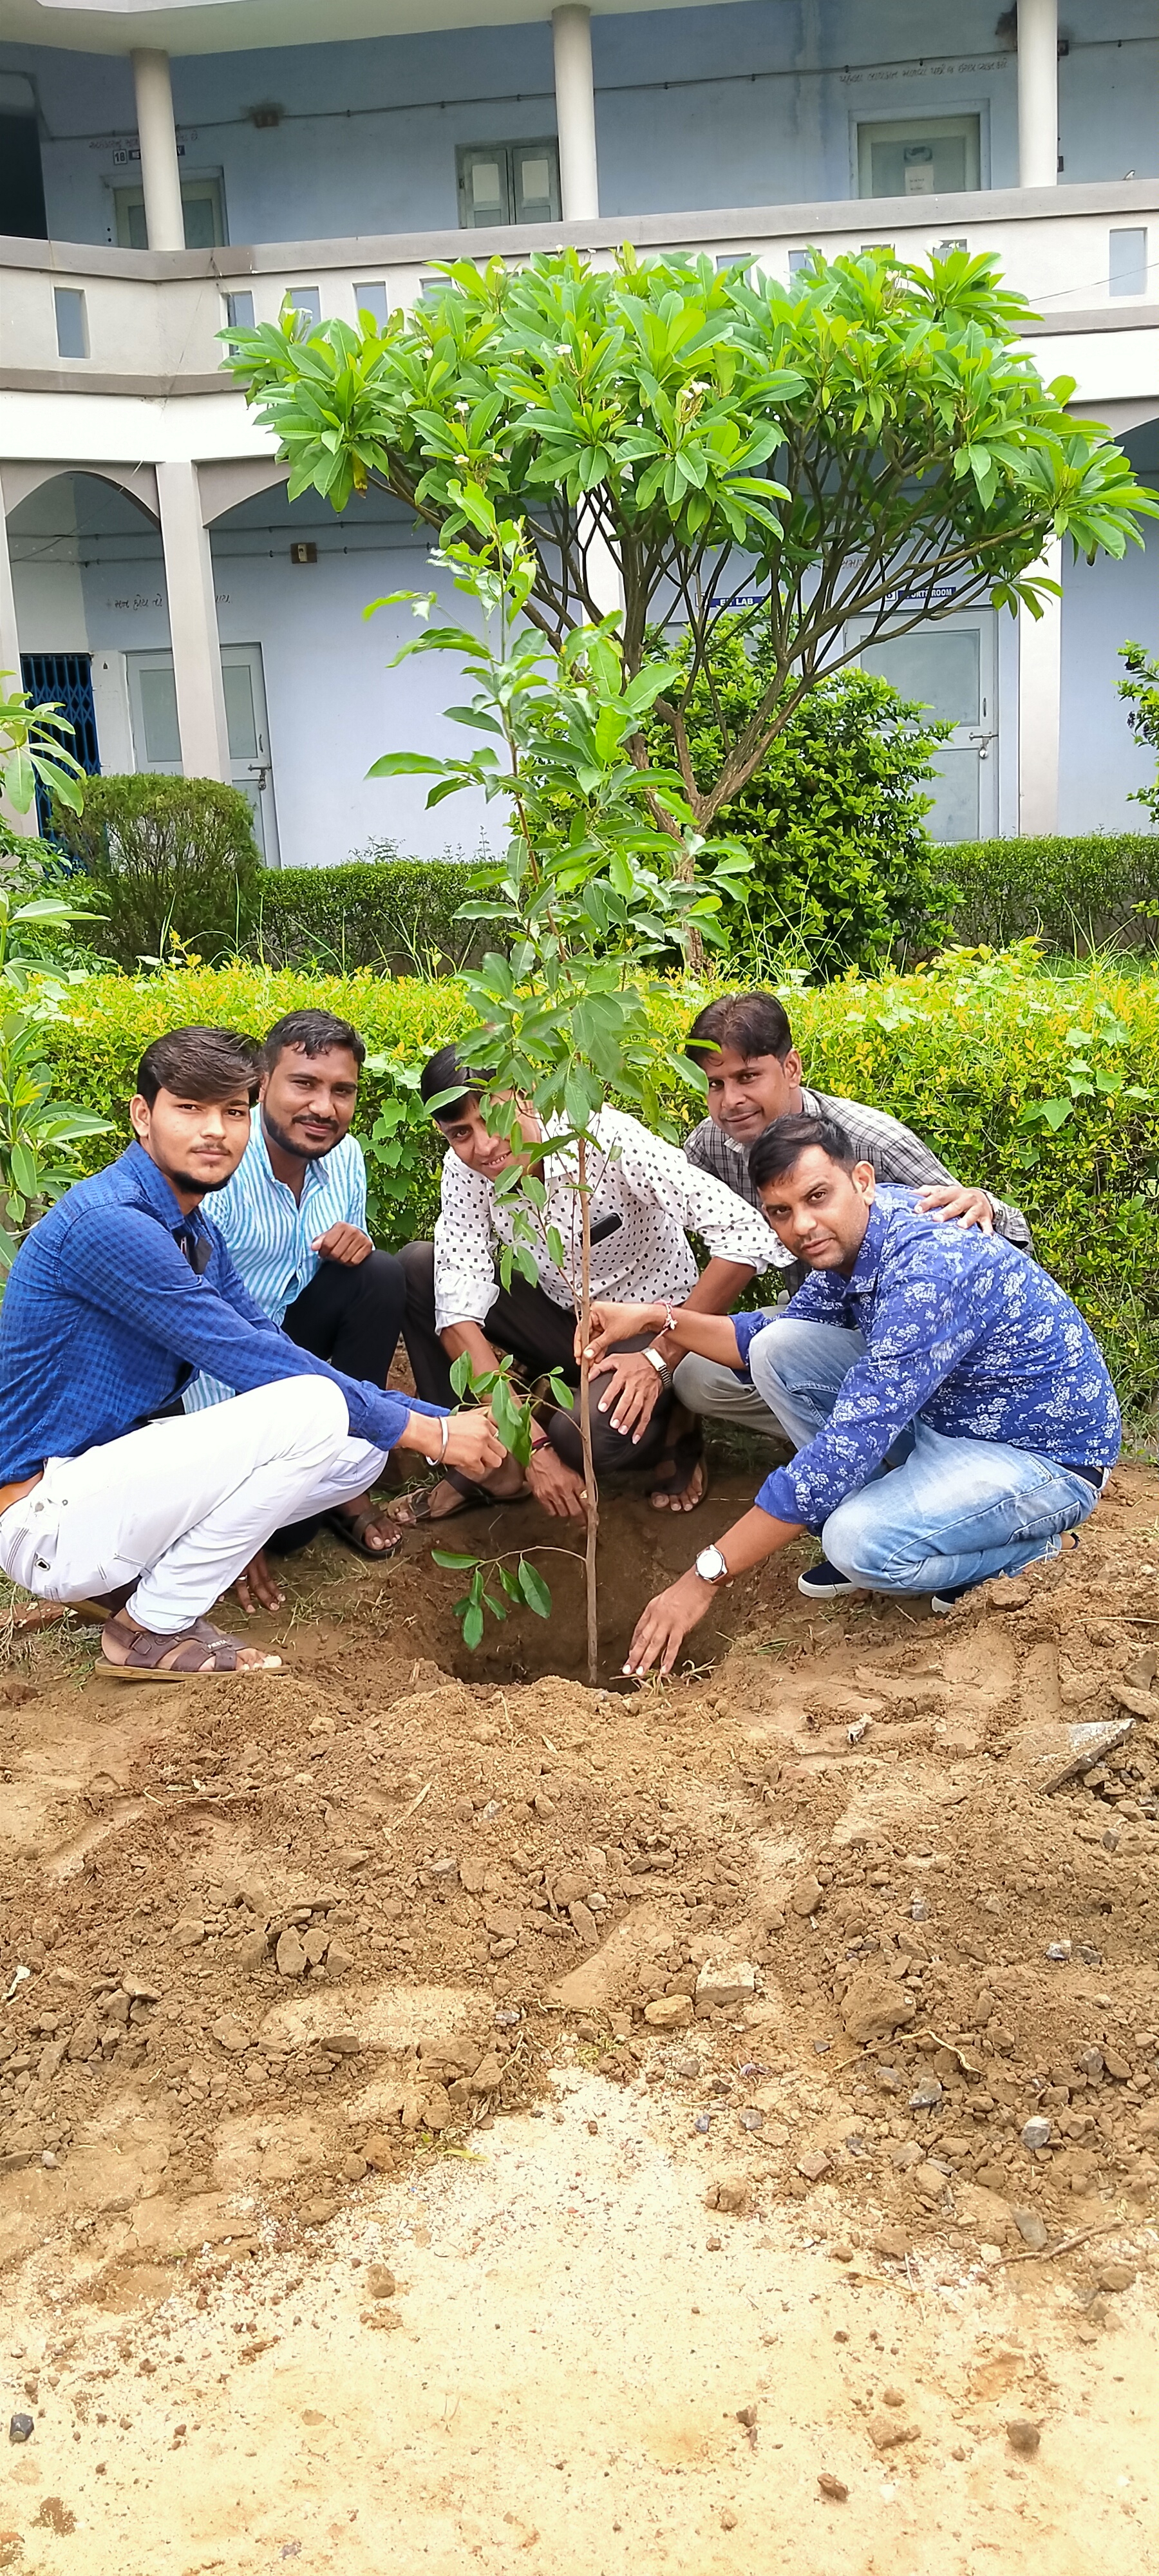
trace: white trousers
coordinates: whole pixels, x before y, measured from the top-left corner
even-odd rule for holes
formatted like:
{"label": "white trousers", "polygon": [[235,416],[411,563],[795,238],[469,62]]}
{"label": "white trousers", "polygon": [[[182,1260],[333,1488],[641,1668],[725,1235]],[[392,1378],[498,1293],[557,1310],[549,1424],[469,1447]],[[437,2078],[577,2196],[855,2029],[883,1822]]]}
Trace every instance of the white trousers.
{"label": "white trousers", "polygon": [[387,1453],[350,1435],[346,1404],[340,1389],[326,1378],[293,1376],[190,1415],[158,1421],[73,1459],[50,1459],[41,1482],[0,1516],[0,1565],[11,1581],[45,1599],[67,1602],[119,1588],[138,1577],[128,1610],[149,1630],[170,1635],[203,1615],[239,1575],[275,1529],[359,1496],[381,1475]]}

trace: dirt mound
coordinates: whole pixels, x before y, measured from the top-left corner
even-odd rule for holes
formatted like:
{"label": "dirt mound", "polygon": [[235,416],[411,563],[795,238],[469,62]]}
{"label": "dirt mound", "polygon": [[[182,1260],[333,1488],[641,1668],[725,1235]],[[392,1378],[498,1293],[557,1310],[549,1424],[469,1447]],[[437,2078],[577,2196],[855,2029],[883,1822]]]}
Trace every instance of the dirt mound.
{"label": "dirt mound", "polygon": [[[329,2216],[367,2172],[399,2169],[543,2092],[547,2067],[577,2053],[616,2081],[647,2067],[683,2135],[707,2137],[758,2198],[836,2189],[865,2240],[930,2226],[1009,2246],[1147,2207],[1159,2176],[1158,1742],[1153,1478],[1126,1469],[1075,1554],[933,1622],[916,1604],[807,1606],[794,1589],[799,1553],[729,1593],[732,1645],[698,1631],[688,1677],[626,1696],[567,1679],[583,1630],[578,1569],[555,1567],[553,1620],[512,1623],[476,1661],[463,1656],[451,1614],[455,1578],[431,1569],[425,1533],[389,1572],[360,1567],[324,1542],[287,1565],[286,1676],[129,1691],[91,1671],[94,1637],[48,1631],[15,1648],[6,1674],[0,1852],[0,2260],[68,2237],[92,2295],[112,2294],[120,2267]],[[691,1530],[632,1496],[604,1511],[610,1667],[644,1598],[689,1560]],[[515,1547],[543,1531],[512,1511],[462,1524],[463,1545]],[[718,1487],[710,1528],[733,1508]]]}

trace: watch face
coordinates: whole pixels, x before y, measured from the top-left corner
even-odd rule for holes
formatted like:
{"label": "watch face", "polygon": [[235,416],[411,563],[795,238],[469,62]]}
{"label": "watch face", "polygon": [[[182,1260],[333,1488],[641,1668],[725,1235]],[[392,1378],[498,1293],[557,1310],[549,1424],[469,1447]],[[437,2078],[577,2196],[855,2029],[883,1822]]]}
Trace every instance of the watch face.
{"label": "watch face", "polygon": [[695,1569],[702,1579],[709,1582],[717,1582],[727,1574],[727,1566],[719,1549],[713,1545],[700,1552],[695,1562]]}

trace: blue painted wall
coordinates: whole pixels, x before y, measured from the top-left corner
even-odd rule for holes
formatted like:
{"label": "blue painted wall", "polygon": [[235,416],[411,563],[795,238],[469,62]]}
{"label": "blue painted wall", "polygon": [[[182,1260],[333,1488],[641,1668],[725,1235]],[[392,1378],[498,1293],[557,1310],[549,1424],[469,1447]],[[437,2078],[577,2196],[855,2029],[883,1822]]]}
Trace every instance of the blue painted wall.
{"label": "blue painted wall", "polygon": [[[612,216],[842,198],[854,193],[856,122],[970,109],[981,116],[983,185],[1013,185],[1017,176],[1017,55],[995,39],[996,0],[939,0],[918,12],[908,0],[735,0],[737,5],[595,18],[593,32],[602,205]],[[551,133],[555,127],[550,28],[543,24],[176,59],[172,76],[186,172],[223,174],[229,236],[237,244],[448,227],[457,224],[455,145]],[[1075,0],[1065,19],[1071,51],[1060,67],[1060,118],[1066,179],[1141,177],[1159,168],[1159,49],[1151,0]],[[112,239],[111,187],[140,175],[113,157],[136,137],[132,82],[127,59],[0,44],[0,68],[30,73],[40,99],[49,230],[59,240]],[[285,111],[277,128],[256,130],[249,111],[270,100]]]}

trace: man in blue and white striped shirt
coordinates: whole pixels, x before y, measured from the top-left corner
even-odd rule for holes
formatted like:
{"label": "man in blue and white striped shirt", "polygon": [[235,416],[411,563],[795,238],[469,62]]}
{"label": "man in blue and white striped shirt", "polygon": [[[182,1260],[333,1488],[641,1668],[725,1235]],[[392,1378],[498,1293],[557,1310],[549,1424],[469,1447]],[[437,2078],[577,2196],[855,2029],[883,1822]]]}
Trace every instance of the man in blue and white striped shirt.
{"label": "man in blue and white striped shirt", "polygon": [[[384,1387],[400,1331],[405,1299],[405,1278],[395,1256],[375,1249],[366,1230],[366,1174],[362,1149],[349,1132],[366,1046],[352,1025],[321,1009],[302,1009],[279,1019],[265,1041],[259,1109],[245,1154],[231,1181],[214,1199],[213,1218],[252,1297],[295,1343],[352,1377]],[[402,1545],[399,1526],[363,1495],[327,1520],[358,1551],[379,1560]],[[186,1412],[224,1401],[235,1391],[203,1372],[183,1394]],[[317,1523],[276,1533],[274,1547],[305,1544]]]}

